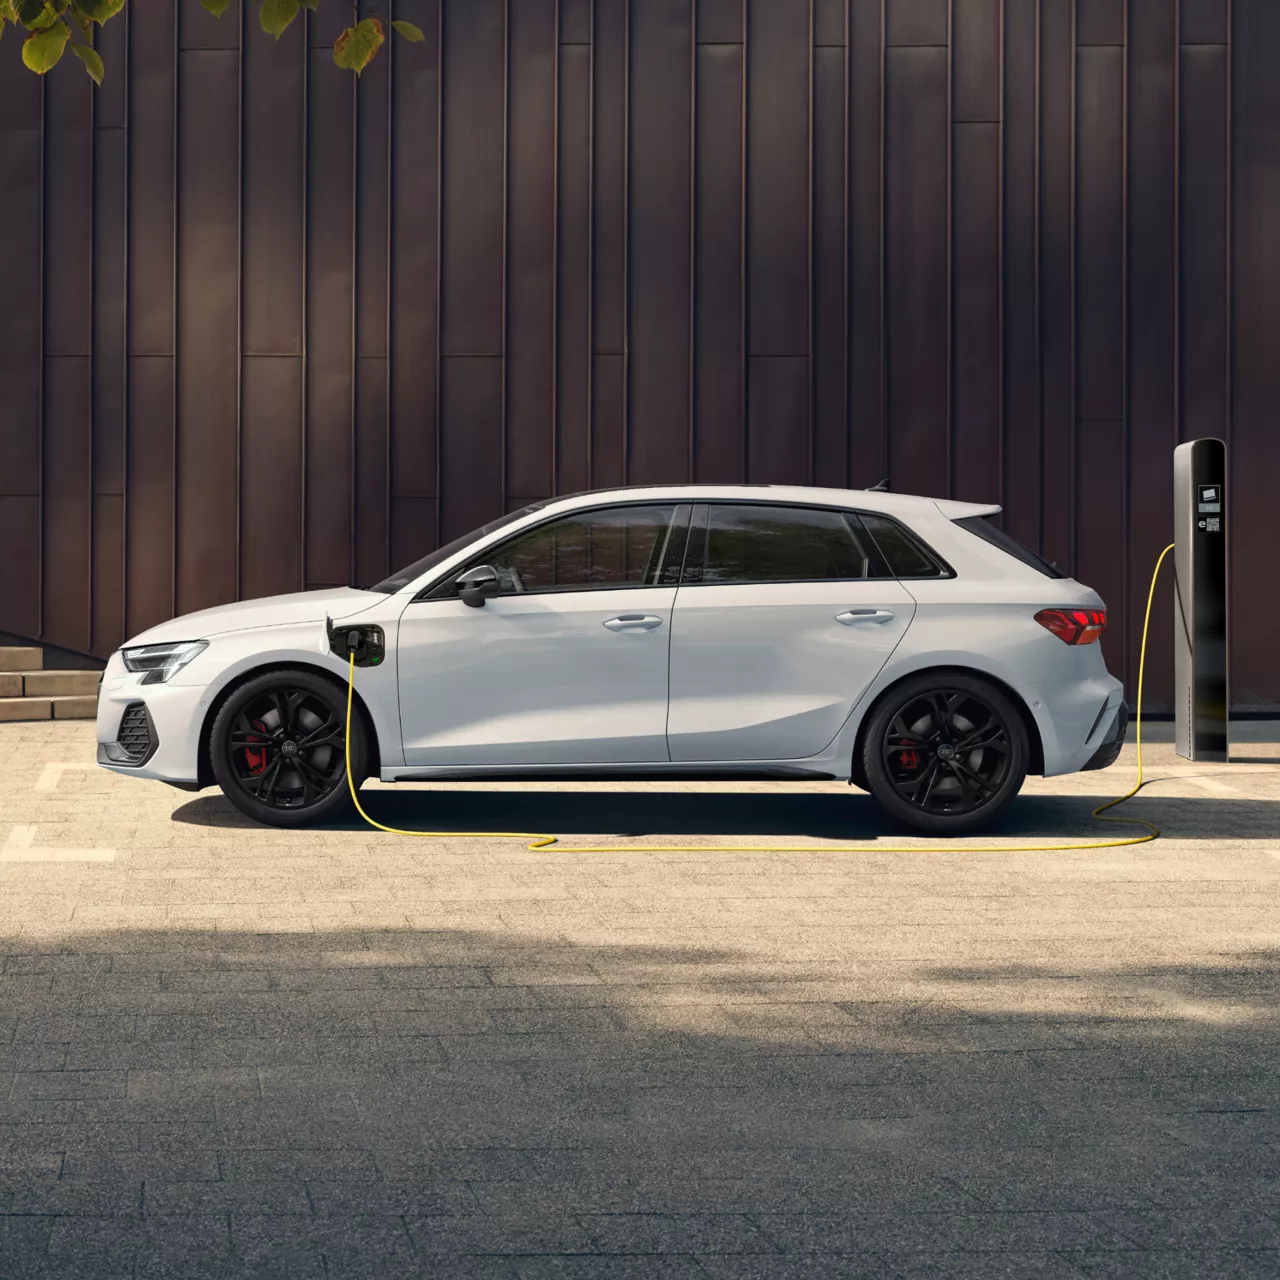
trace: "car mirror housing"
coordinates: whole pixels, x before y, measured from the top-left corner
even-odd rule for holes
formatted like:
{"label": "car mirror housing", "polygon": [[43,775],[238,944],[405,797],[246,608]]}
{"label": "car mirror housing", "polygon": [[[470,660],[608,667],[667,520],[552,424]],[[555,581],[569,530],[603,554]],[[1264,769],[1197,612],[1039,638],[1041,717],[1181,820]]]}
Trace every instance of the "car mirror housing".
{"label": "car mirror housing", "polygon": [[500,582],[496,570],[490,565],[480,565],[467,570],[455,580],[456,593],[463,603],[471,607],[483,607],[489,597],[498,595],[500,591]]}

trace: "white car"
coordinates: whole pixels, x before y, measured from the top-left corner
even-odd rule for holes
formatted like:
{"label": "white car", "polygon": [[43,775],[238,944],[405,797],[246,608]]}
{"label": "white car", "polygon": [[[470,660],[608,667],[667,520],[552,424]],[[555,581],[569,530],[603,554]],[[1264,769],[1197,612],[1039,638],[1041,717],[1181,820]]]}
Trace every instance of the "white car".
{"label": "white car", "polygon": [[356,780],[605,779],[846,779],[870,792],[893,817],[930,834],[969,831],[1008,806],[1028,773],[1053,775],[1110,765],[1119,753],[1129,716],[1120,682],[1108,673],[1097,640],[1106,622],[1101,598],[1004,534],[989,519],[1001,508],[880,492],[797,487],[684,485],[594,491],[536,503],[459,538],[373,587],[327,589],[230,604],[180,617],[141,634],[111,657],[102,680],[97,720],[98,762],[109,769],[194,790],[216,783],[241,811],[267,824],[293,827],[324,819],[349,802],[343,750],[349,647],[357,656],[351,761]]}

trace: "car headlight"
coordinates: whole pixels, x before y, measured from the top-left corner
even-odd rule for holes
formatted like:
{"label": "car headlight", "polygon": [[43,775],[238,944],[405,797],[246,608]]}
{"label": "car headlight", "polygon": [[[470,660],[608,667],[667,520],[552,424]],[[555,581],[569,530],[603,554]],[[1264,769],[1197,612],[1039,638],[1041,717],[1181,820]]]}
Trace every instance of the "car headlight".
{"label": "car headlight", "polygon": [[208,640],[155,644],[122,649],[121,657],[127,671],[145,673],[140,683],[147,684],[166,682],[208,646]]}

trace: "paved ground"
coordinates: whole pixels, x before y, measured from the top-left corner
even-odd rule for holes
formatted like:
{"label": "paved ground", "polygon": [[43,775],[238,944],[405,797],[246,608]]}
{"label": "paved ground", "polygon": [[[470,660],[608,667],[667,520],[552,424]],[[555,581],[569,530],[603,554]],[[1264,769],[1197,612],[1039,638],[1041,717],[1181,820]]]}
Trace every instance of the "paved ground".
{"label": "paved ground", "polygon": [[[1280,1277],[1280,735],[1257,725],[1243,765],[1192,767],[1157,745],[1149,753],[1156,782],[1130,809],[1165,825],[1165,839],[1139,848],[1069,853],[661,853],[577,854],[583,835],[673,833],[689,844],[888,840],[869,799],[842,786],[370,788],[370,810],[403,824],[561,831],[565,846],[532,854],[518,841],[421,841],[346,826],[290,835],[246,826],[215,791],[196,796],[107,775],[91,766],[92,724],[0,725],[0,1276],[117,1277],[564,1277],[785,1280],[795,1277]],[[1003,842],[1097,834],[1087,810],[1129,783],[1132,748],[1113,771],[1034,784],[999,833]]]}

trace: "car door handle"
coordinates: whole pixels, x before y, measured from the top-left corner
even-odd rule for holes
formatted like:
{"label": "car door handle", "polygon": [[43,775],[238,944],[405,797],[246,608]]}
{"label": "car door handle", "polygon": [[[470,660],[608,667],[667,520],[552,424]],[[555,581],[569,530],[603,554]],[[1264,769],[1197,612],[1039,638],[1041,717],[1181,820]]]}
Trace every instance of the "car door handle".
{"label": "car door handle", "polygon": [[635,615],[623,615],[604,621],[603,626],[608,629],[615,632],[634,630],[650,630],[662,625],[663,619],[657,616],[633,614]]}
{"label": "car door handle", "polygon": [[852,609],[836,615],[835,620],[844,625],[853,625],[861,623],[873,623],[881,625],[893,619],[895,615],[892,611],[885,609]]}

